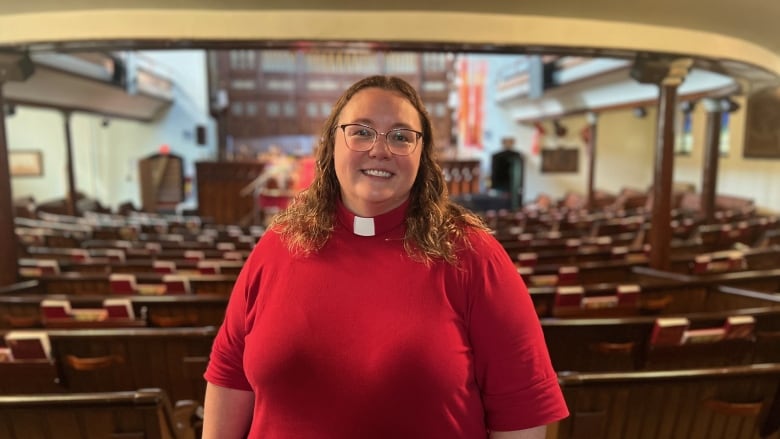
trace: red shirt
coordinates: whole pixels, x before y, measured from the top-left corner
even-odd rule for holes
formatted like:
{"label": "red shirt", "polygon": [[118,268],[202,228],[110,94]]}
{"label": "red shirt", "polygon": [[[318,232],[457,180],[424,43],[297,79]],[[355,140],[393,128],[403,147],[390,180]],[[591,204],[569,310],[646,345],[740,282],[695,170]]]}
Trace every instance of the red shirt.
{"label": "red shirt", "polygon": [[506,252],[491,235],[477,230],[470,234],[471,249],[461,250],[457,267],[442,261],[428,265],[409,259],[403,247],[405,205],[374,220],[375,236],[356,236],[352,231],[354,216],[341,206],[336,227],[326,246],[314,256],[292,256],[274,232],[264,234],[238,278],[228,306],[225,321],[216,338],[205,378],[218,386],[254,391],[256,396],[250,438],[485,438],[487,429],[502,431],[523,429],[554,422],[568,415],[528,292]]}

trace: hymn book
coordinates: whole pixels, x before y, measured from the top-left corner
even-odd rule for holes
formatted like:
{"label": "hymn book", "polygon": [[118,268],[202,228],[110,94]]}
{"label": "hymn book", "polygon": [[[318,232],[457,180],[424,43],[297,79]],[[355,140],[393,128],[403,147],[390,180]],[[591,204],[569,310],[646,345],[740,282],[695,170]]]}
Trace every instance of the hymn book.
{"label": "hymn book", "polygon": [[713,327],[711,328],[689,329],[684,332],[682,342],[683,344],[704,343],[710,343],[720,341],[725,337],[725,329],[722,327]]}
{"label": "hymn book", "polygon": [[110,288],[112,293],[125,294],[135,294],[137,290],[137,284],[135,275],[122,273],[112,273],[109,277]]}
{"label": "hymn book", "polygon": [[686,318],[682,317],[674,318],[656,318],[650,339],[650,344],[654,346],[675,346],[681,344],[685,332],[690,325],[690,321]]}
{"label": "hymn book", "polygon": [[569,307],[574,306],[579,307],[584,296],[584,288],[581,286],[559,286],[556,290],[554,307]]}
{"label": "hymn book", "polygon": [[743,316],[729,316],[724,324],[725,336],[726,339],[752,338],[755,327],[755,318],[752,316],[747,315]]}
{"label": "hymn book", "polygon": [[63,299],[43,299],[40,304],[41,312],[45,320],[46,319],[52,319],[71,318],[71,305],[69,300]]}
{"label": "hymn book", "polygon": [[5,342],[10,350],[13,361],[26,360],[51,359],[51,344],[47,333],[43,331],[10,331],[5,336]]}
{"label": "hymn book", "polygon": [[125,298],[111,298],[109,299],[105,299],[102,304],[107,313],[107,318],[134,319],[135,317],[131,301]]}

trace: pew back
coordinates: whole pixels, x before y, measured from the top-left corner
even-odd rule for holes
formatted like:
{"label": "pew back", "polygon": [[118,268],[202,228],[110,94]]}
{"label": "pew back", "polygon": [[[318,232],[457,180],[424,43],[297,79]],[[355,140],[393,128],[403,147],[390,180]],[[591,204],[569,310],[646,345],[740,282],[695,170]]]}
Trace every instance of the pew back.
{"label": "pew back", "polygon": [[558,424],[556,439],[583,439],[588,438],[611,439],[751,439],[780,437],[778,433],[769,434],[776,426],[776,417],[780,416],[776,400],[780,384],[780,363],[710,369],[677,370],[660,372],[634,372],[589,374],[573,373],[558,374],[571,416]]}
{"label": "pew back", "polygon": [[151,387],[163,388],[173,400],[188,400],[203,401],[205,396],[205,382],[203,375],[216,331],[215,327],[196,328],[143,328],[44,330],[50,339],[52,362],[49,367],[39,366],[41,376],[33,376],[24,361],[7,363],[4,367],[28,370],[27,381],[8,383],[13,377],[0,376],[0,388],[13,386],[18,393],[35,393],[39,391],[39,381],[50,380],[54,369],[58,384],[67,393],[89,392],[120,391]]}
{"label": "pew back", "polygon": [[188,418],[194,414],[196,407],[193,403],[180,403],[174,410],[164,390],[151,388],[125,392],[54,395],[49,394],[31,395],[0,396],[0,437],[11,439],[33,439],[56,438],[83,439],[194,439],[197,431]]}

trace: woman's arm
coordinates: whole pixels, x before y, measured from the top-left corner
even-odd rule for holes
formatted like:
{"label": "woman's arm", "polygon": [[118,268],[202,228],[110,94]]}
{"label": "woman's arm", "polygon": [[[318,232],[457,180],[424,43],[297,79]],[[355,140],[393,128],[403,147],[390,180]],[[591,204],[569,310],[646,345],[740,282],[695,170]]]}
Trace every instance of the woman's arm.
{"label": "woman's arm", "polygon": [[521,430],[500,432],[496,431],[491,432],[489,438],[492,439],[545,439],[547,429],[545,425],[542,426]]}
{"label": "woman's arm", "polygon": [[253,413],[254,397],[253,392],[222,387],[207,382],[204,407],[203,431],[202,439],[237,439],[245,437],[249,429]]}

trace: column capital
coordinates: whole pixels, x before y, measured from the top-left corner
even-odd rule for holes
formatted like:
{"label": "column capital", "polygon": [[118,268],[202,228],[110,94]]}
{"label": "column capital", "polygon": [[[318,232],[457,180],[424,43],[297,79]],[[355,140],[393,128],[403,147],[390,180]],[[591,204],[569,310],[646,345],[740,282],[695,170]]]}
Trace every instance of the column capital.
{"label": "column capital", "polygon": [[11,81],[25,81],[34,73],[35,67],[28,54],[4,54],[0,55],[0,83]]}
{"label": "column capital", "polygon": [[668,86],[679,86],[684,80],[693,64],[692,58],[676,58],[665,56],[646,54],[638,54],[631,69],[631,77],[641,83],[647,83]]}
{"label": "column capital", "polygon": [[701,101],[707,113],[715,113],[723,111],[722,106],[721,99],[717,98],[706,98]]}

